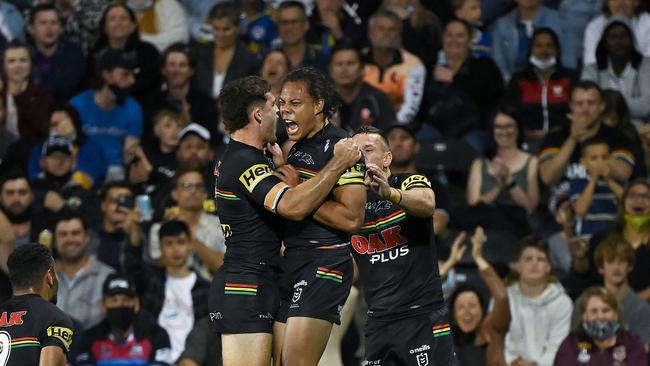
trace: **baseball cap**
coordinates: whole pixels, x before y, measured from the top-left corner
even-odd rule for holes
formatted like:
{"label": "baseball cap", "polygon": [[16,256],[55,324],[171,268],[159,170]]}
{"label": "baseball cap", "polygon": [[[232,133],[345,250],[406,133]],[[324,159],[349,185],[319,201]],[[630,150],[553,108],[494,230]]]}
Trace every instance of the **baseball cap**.
{"label": "baseball cap", "polygon": [[134,285],[128,276],[120,273],[113,273],[108,276],[104,282],[102,292],[105,297],[114,295],[118,294],[122,294],[130,296],[136,296],[135,286]]}
{"label": "baseball cap", "polygon": [[385,129],[385,135],[388,135],[392,130],[396,129],[400,129],[404,131],[414,139],[416,139],[416,137],[415,130],[413,126],[409,124],[400,124],[396,123],[389,126]]}
{"label": "baseball cap", "polygon": [[53,135],[49,137],[43,145],[41,152],[42,156],[46,156],[54,152],[58,151],[68,155],[73,155],[73,147],[72,143],[69,139],[62,136]]}
{"label": "baseball cap", "polygon": [[211,136],[210,132],[204,127],[197,123],[191,123],[185,127],[179,132],[178,137],[179,141],[183,140],[187,135],[191,134],[195,134],[204,140],[210,143]]}
{"label": "baseball cap", "polygon": [[127,52],[123,50],[115,49],[108,49],[100,56],[98,68],[101,71],[108,70],[112,70],[119,67],[126,69],[133,70],[137,68],[137,62],[135,53],[133,51]]}

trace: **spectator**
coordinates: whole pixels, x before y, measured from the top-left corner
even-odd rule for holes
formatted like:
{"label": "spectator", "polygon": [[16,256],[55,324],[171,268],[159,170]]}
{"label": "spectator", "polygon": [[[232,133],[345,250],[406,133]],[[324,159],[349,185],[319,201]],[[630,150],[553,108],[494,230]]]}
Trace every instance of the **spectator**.
{"label": "spectator", "polygon": [[140,39],[153,45],[157,48],[158,52],[163,52],[171,45],[178,42],[187,42],[189,39],[189,29],[184,8],[179,4],[177,0],[129,0],[127,3],[130,9],[134,11],[138,20],[138,24],[140,33]]}
{"label": "spectator", "polygon": [[167,363],[173,364],[178,360],[185,347],[186,338],[197,321],[208,313],[208,296],[210,284],[191,268],[188,261],[194,246],[190,229],[183,221],[172,220],[163,223],[159,226],[158,239],[160,244],[161,260],[164,268],[142,265],[142,246],[129,246],[126,252],[128,265],[127,270],[136,280],[136,287],[140,295],[142,308],[152,315],[158,320],[158,324],[170,334],[171,350]]}
{"label": "spectator", "polygon": [[106,51],[101,57],[91,89],[83,92],[72,99],[71,103],[79,112],[84,132],[102,147],[109,166],[106,175],[107,180],[120,180],[124,178],[123,164],[125,155],[132,147],[138,143],[142,130],[142,113],[140,105],[137,101],[129,96],[131,88],[135,81],[134,70],[136,66],[135,55],[118,49]]}
{"label": "spectator", "polygon": [[164,83],[161,90],[151,95],[143,106],[144,114],[143,146],[147,148],[156,143],[151,135],[153,131],[152,121],[156,114],[163,108],[174,110],[181,114],[184,121],[183,126],[191,122],[196,122],[207,128],[214,137],[213,141],[215,144],[221,141],[217,128],[218,114],[216,106],[210,94],[200,90],[191,84],[191,79],[195,73],[196,61],[193,57],[188,46],[181,43],[172,44],[163,54],[161,72],[163,76]]}
{"label": "spectator", "polygon": [[639,0],[622,1],[616,0],[605,0],[602,4],[602,14],[595,18],[588,24],[584,34],[584,48],[583,61],[584,65],[597,64],[596,48],[602,37],[603,31],[613,16],[624,16],[630,23],[637,42],[637,49],[644,57],[650,57],[650,14],[644,12]]}
{"label": "spectator", "polygon": [[563,65],[570,68],[575,68],[577,61],[577,57],[572,39],[566,29],[566,24],[557,11],[542,5],[542,0],[516,0],[517,7],[497,20],[492,28],[493,40],[493,56],[496,63],[499,67],[505,80],[509,80],[514,72],[526,65],[534,29],[541,27],[547,27],[553,30],[560,38],[560,47],[563,51],[561,60]]}
{"label": "spectator", "polygon": [[278,49],[279,50],[272,50],[266,54],[263,60],[260,72],[261,78],[268,82],[271,87],[271,92],[274,96],[278,97],[280,94],[282,83],[289,71],[290,63],[287,55],[283,51]]}
{"label": "spectator", "polygon": [[55,6],[51,4],[38,4],[30,10],[28,29],[32,37],[31,47],[34,57],[34,82],[46,86],[54,98],[60,101],[65,101],[74,95],[81,82],[84,75],[85,61],[83,53],[79,46],[62,38],[63,29],[60,16]]}
{"label": "spectator", "polygon": [[584,62],[584,46],[583,42],[585,37],[586,29],[589,23],[600,14],[603,0],[594,1],[590,0],[559,0],[558,11],[565,21],[566,25],[567,36],[571,38],[572,43],[575,47],[575,53],[580,60]]}
{"label": "spectator", "polygon": [[179,2],[184,8],[187,15],[191,37],[195,41],[200,43],[212,41],[213,39],[211,28],[209,24],[206,24],[206,20],[211,8],[220,0],[180,0]]}
{"label": "spectator", "polygon": [[272,17],[265,12],[266,4],[264,0],[242,0],[243,24],[242,40],[246,44],[249,51],[256,54],[261,55],[268,53],[271,49],[272,43],[277,37],[277,27]]}
{"label": "spectator", "polygon": [[650,115],[650,59],[644,57],[635,46],[635,37],[633,31],[626,21],[617,17],[612,17],[603,32],[596,51],[596,64],[586,64],[582,72],[582,79],[591,80],[599,84],[602,89],[613,89],[622,93],[627,102],[633,123],[638,126],[644,123]]}
{"label": "spectator", "polygon": [[438,52],[441,48],[440,40],[442,27],[441,22],[437,15],[422,4],[422,0],[411,0],[407,1],[397,0],[383,0],[382,4],[382,8],[395,13],[402,21],[401,33],[402,35],[401,43],[404,49],[418,57],[424,64],[427,69],[435,64]]}
{"label": "spectator", "polygon": [[582,155],[580,161],[587,171],[587,178],[575,178],[570,180],[570,197],[576,217],[576,224],[575,231],[578,236],[589,236],[606,229],[614,222],[618,199],[623,195],[623,187],[611,175],[609,168],[609,162],[611,158],[611,153],[609,147],[605,141],[598,139],[589,139],[582,143]]}
{"label": "spectator", "polygon": [[307,42],[318,46],[324,55],[330,56],[334,46],[339,43],[343,42],[352,44],[358,47],[366,45],[365,35],[367,32],[365,25],[359,18],[354,16],[345,10],[346,4],[346,0],[337,0],[333,1],[321,0],[315,0],[315,9],[313,9],[309,18],[309,29],[306,35]]}
{"label": "spectator", "polygon": [[194,326],[186,338],[185,350],[181,355],[178,362],[178,366],[222,366],[221,343],[217,335],[212,329],[212,324],[208,315],[194,322]]}
{"label": "spectator", "polygon": [[208,18],[213,32],[214,42],[200,44],[195,42],[194,47],[196,66],[194,77],[194,84],[197,89],[216,100],[223,86],[234,80],[250,75],[256,75],[260,68],[260,60],[258,56],[249,52],[237,39],[240,25],[240,8],[233,2],[228,1],[218,3],[211,9]]}
{"label": "spectator", "polygon": [[150,163],[152,167],[151,175],[149,175],[147,183],[156,188],[172,179],[174,175],[176,167],[176,161],[175,156],[178,143],[178,136],[184,122],[182,115],[173,110],[166,109],[162,109],[154,116],[153,127],[153,133],[157,141],[157,145],[144,148],[146,158]]}
{"label": "spectator", "polygon": [[492,44],[492,35],[482,26],[481,19],[482,14],[481,5],[481,0],[454,0],[452,3],[455,17],[466,21],[472,26],[473,32],[472,46],[471,47],[473,55],[479,57],[487,57],[491,56]]}
{"label": "spectator", "polygon": [[341,127],[353,133],[362,126],[373,126],[383,130],[396,121],[395,112],[387,95],[382,91],[370,85],[363,80],[363,57],[360,51],[352,45],[338,44],[332,51],[330,62],[330,76],[341,99],[342,104],[338,111]]}
{"label": "spectator", "polygon": [[433,79],[425,91],[428,95],[426,106],[430,106],[426,123],[419,134],[421,138],[443,137],[450,138],[462,138],[481,154],[485,152],[486,128],[490,112],[501,97],[503,90],[503,82],[498,67],[488,58],[473,57],[471,53],[472,29],[467,22],[460,20],[453,20],[448,23],[443,34],[443,49],[433,71]]}
{"label": "spectator", "polygon": [[516,115],[524,124],[522,132],[531,152],[536,153],[545,135],[559,130],[569,125],[569,121],[566,116],[569,112],[570,91],[579,77],[576,72],[563,66],[561,62],[561,53],[560,44],[556,34],[552,29],[543,27],[535,29],[531,41],[530,53],[526,66],[513,74],[507,89],[507,101],[516,108]]}
{"label": "spectator", "polygon": [[106,315],[103,321],[86,332],[86,336],[82,339],[81,352],[76,358],[76,365],[81,366],[120,364],[126,366],[146,365],[158,366],[167,365],[166,361],[169,357],[170,351],[170,341],[167,332],[156,324],[156,320],[149,314],[141,310],[140,303],[133,284],[127,276],[115,273],[107,277],[102,286],[101,308]]}
{"label": "spectator", "polygon": [[19,10],[12,4],[6,1],[0,1],[0,16],[2,17],[4,25],[0,31],[0,45],[3,45],[14,40],[25,41],[24,26],[24,20]]}
{"label": "spectator", "polygon": [[[6,98],[0,98],[0,168],[9,165],[6,161],[3,161],[5,157],[9,147],[13,142],[17,141],[17,136],[10,132],[6,127],[6,111],[5,106]],[[16,163],[12,161],[8,163]],[[3,90],[0,88],[0,92]]]}
{"label": "spectator", "polygon": [[57,306],[63,311],[81,323],[84,329],[88,329],[99,323],[102,319],[102,313],[99,305],[102,297],[101,285],[113,269],[103,263],[90,253],[90,238],[86,224],[82,216],[73,212],[64,212],[57,221],[54,233],[54,248],[58,254],[57,263],[57,275],[59,279],[58,299]]}
{"label": "spectator", "polygon": [[423,64],[417,57],[400,46],[402,37],[401,29],[402,25],[401,19],[393,12],[383,10],[374,14],[369,21],[369,31],[368,36],[371,46],[364,50],[364,81],[386,93],[397,113],[397,121],[402,124],[411,123],[415,117],[420,107],[426,74],[426,70]]}
{"label": "spectator", "polygon": [[[555,221],[561,228],[549,236],[547,240],[549,248],[549,260],[554,272],[562,284],[566,286],[565,282],[569,276],[572,263],[571,247],[572,241],[576,241],[575,231],[576,219],[572,203],[569,199],[569,195],[568,190],[562,194],[554,197],[549,204],[550,211],[554,216]],[[570,296],[572,292],[568,291]]]}
{"label": "spectator", "polygon": [[[487,365],[500,366],[506,366],[504,358],[504,339],[510,319],[508,299],[505,285],[490,263],[483,257],[482,248],[486,239],[482,227],[477,227],[471,239],[472,247],[472,257],[478,268],[481,277],[489,289],[494,302],[493,308],[489,312],[478,290],[472,285],[462,285],[455,290],[449,300],[452,328],[452,333],[454,337],[454,348],[461,366],[483,366]],[[456,239],[454,245],[458,250],[451,249],[453,253],[445,264],[453,268],[462,257],[467,247],[462,243],[466,237],[464,231]]]}
{"label": "spectator", "polygon": [[305,35],[309,29],[309,22],[305,5],[300,1],[289,0],[281,2],[278,8],[277,13],[278,34],[281,42],[281,48],[289,58],[292,70],[301,66],[313,66],[325,73],[327,72],[327,59],[325,55],[313,45],[309,45]]}
{"label": "spectator", "polygon": [[[89,139],[83,130],[79,113],[72,105],[67,104],[63,105],[55,105],[49,119],[49,135],[57,135],[71,140],[73,147],[73,154],[75,158],[73,180],[86,189],[101,187],[104,181],[108,166],[104,152],[101,146],[92,139]],[[35,179],[42,171],[40,164],[40,160],[45,142],[31,149],[29,157],[29,173],[30,179]]]}
{"label": "spectator", "polygon": [[100,35],[90,52],[89,58],[88,79],[92,79],[101,69],[101,59],[108,50],[116,51],[120,50],[134,58],[134,68],[138,68],[138,73],[134,75],[134,84],[130,87],[132,95],[141,102],[145,100],[147,95],[157,89],[160,84],[160,77],[159,54],[155,47],[149,43],[140,40],[137,18],[134,12],[122,2],[114,2],[109,4],[103,12],[99,23]]}
{"label": "spectator", "polygon": [[623,363],[629,365],[644,365],[648,363],[647,353],[640,338],[623,329],[620,324],[621,316],[620,307],[616,297],[604,288],[600,287],[593,287],[586,290],[581,297],[578,306],[581,322],[568,337],[563,340],[557,352],[554,365],[558,366],[579,365],[614,365],[618,363]]}
{"label": "spectator", "polygon": [[101,34],[99,26],[103,11],[110,2],[109,0],[79,0],[72,2],[64,0],[48,0],[55,5],[61,16],[62,24],[64,24],[64,34],[65,38],[74,43],[80,45],[85,55],[87,55]]}
{"label": "spectator", "polygon": [[[203,208],[204,202],[207,198],[203,176],[198,170],[179,171],[174,180],[174,188],[171,193],[176,205],[166,210],[164,220],[179,220],[184,222],[189,228],[191,232],[190,238],[194,251],[190,257],[190,265],[194,267],[203,278],[211,280],[213,274],[222,264],[225,251],[225,240],[221,231],[221,226],[217,216],[206,213]],[[161,260],[162,253],[159,240],[161,223],[156,223],[150,228],[148,256],[155,261]]]}
{"label": "spectator", "polygon": [[507,365],[527,365],[549,366],[553,364],[553,359],[562,339],[569,333],[572,308],[572,303],[560,284],[556,282],[549,263],[546,244],[533,238],[528,238],[522,244],[520,253],[511,278],[516,282],[508,286],[508,297],[511,316],[510,326],[505,339],[505,357]]}
{"label": "spectator", "polygon": [[487,159],[483,158],[476,159],[472,164],[467,186],[467,203],[475,208],[469,210],[474,220],[479,219],[479,224],[488,225],[490,229],[497,228],[507,228],[521,237],[528,234],[528,224],[527,217],[535,213],[539,200],[539,191],[537,173],[537,158],[521,149],[522,138],[521,125],[511,109],[501,106],[493,119],[488,150]]}
{"label": "spectator", "polygon": [[28,243],[33,242],[32,238],[38,237],[38,233],[35,222],[33,226],[34,202],[34,197],[29,179],[24,175],[17,171],[9,171],[2,175],[0,182],[0,209],[6,216],[11,225],[16,246]]}

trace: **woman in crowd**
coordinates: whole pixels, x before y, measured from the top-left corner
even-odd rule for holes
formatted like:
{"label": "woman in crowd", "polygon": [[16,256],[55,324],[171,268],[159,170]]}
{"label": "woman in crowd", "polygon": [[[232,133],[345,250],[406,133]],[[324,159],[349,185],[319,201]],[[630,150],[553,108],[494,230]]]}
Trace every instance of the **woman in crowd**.
{"label": "woman in crowd", "polygon": [[510,277],[512,284],[507,288],[511,319],[510,326],[505,339],[505,358],[508,365],[513,366],[549,366],[553,365],[554,356],[561,342],[569,333],[573,304],[553,275],[549,261],[547,247],[544,242],[533,238],[529,238],[523,241],[518,259],[515,265],[515,270]]}
{"label": "woman in crowd", "polygon": [[564,67],[561,63],[561,51],[558,37],[552,29],[544,27],[535,29],[532,37],[528,65],[523,69],[514,73],[507,89],[507,101],[515,107],[517,117],[524,123],[522,132],[531,152],[536,152],[538,145],[546,134],[560,129],[569,123],[566,116],[569,112],[569,102],[571,89],[578,76],[574,70]]}
{"label": "woman in crowd", "polygon": [[603,287],[591,287],[584,292],[577,305],[581,321],[570,335],[566,337],[560,346],[556,355],[554,365],[559,366],[638,365],[643,366],[648,364],[647,353],[640,337],[630,333],[621,327],[621,311],[619,303],[614,295],[609,292]]}
{"label": "woman in crowd", "polygon": [[283,80],[288,73],[290,66],[290,62],[286,54],[281,50],[274,50],[266,54],[263,60],[260,72],[260,76],[270,84],[272,93],[276,97],[280,95]]}
{"label": "woman in crowd", "polygon": [[152,44],[162,53],[169,46],[178,42],[187,42],[189,38],[189,28],[185,11],[183,7],[179,4],[177,0],[128,0],[126,5],[134,11],[137,16],[141,39]]}

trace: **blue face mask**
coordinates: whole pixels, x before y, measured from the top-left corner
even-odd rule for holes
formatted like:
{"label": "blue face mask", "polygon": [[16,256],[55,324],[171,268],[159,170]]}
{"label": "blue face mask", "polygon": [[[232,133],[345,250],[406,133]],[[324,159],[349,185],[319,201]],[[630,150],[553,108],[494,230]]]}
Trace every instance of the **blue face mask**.
{"label": "blue face mask", "polygon": [[611,337],[615,335],[620,328],[620,324],[618,320],[613,320],[611,321],[601,321],[591,322],[583,321],[582,325],[583,329],[592,339],[600,341]]}

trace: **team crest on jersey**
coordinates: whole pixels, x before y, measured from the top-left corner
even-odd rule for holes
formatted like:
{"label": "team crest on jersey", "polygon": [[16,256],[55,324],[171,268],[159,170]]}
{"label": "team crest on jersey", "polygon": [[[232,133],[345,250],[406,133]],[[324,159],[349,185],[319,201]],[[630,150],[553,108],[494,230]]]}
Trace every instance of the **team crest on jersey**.
{"label": "team crest on jersey", "polygon": [[302,292],[302,287],[295,289],[292,299],[293,304],[294,303],[298,302],[301,296]]}
{"label": "team crest on jersey", "polygon": [[256,186],[263,180],[268,177],[272,175],[272,171],[271,167],[265,164],[255,164],[247,169],[240,175],[239,180],[250,193],[252,193]]}
{"label": "team crest on jersey", "polygon": [[421,353],[416,355],[416,359],[417,363],[418,366],[428,366],[429,364],[428,354],[426,353]]}

